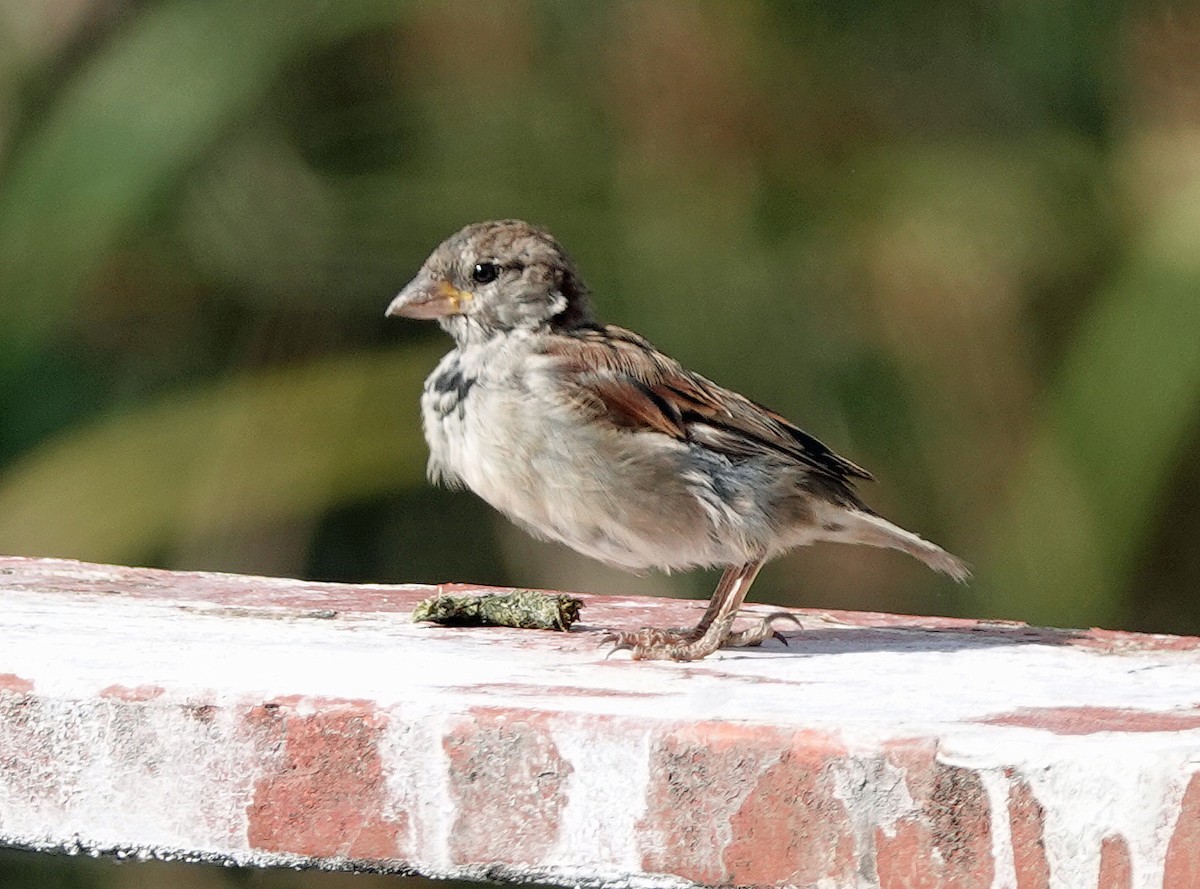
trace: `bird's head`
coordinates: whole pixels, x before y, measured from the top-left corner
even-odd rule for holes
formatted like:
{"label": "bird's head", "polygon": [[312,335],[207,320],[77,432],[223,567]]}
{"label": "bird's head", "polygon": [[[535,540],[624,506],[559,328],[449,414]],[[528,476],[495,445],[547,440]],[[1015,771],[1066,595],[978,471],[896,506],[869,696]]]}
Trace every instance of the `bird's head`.
{"label": "bird's head", "polygon": [[592,321],[588,292],[568,255],[550,234],[526,222],[511,219],[471,224],[447,239],[431,253],[414,279],[401,290],[388,307],[385,315],[436,320],[460,343],[484,340],[499,332],[548,328],[567,329]]}

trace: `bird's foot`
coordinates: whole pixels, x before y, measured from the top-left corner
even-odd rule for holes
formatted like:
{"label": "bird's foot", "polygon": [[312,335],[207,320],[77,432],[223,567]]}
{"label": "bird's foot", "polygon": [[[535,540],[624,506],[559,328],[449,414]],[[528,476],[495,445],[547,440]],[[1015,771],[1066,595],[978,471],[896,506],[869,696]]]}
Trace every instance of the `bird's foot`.
{"label": "bird's foot", "polygon": [[787,646],[787,638],[772,627],[776,620],[788,620],[795,624],[797,628],[803,629],[800,619],[792,613],[785,611],[776,611],[762,618],[755,624],[748,628],[734,632],[730,632],[721,647],[737,647],[758,646],[768,638],[775,638]]}
{"label": "bird's foot", "polygon": [[610,653],[623,650],[630,651],[634,660],[662,660],[691,661],[703,658],[720,648],[758,646],[768,638],[775,638],[786,644],[786,638],[773,627],[776,620],[789,620],[801,628],[801,621],[790,612],[780,611],[767,615],[747,629],[731,632],[733,618],[715,622],[703,631],[699,628],[676,628],[666,629],[647,627],[635,632],[612,633],[605,637],[600,644],[613,644]]}
{"label": "bird's foot", "polygon": [[732,618],[715,622],[702,632],[699,628],[684,629],[680,628],[666,629],[647,627],[635,632],[612,633],[603,639],[602,644],[613,643],[610,653],[625,650],[630,651],[634,660],[662,660],[691,661],[703,658],[720,648],[729,635]]}

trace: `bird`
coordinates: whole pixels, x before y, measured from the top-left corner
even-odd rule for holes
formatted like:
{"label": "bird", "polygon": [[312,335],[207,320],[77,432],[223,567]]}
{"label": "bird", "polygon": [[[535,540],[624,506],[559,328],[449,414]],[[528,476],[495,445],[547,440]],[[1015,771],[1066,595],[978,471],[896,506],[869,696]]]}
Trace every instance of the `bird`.
{"label": "bird", "polygon": [[695,661],[726,647],[757,645],[774,634],[775,613],[747,629],[733,631],[734,621],[758,572],[767,561],[799,546],[825,541],[894,548],[963,583],[971,572],[960,558],[881,517],[862,500],[854,485],[874,477],[774,411],[687,369],[635,332],[597,321],[589,290],[569,255],[549,231],[521,220],[505,219],[469,224],[434,248],[413,279],[389,303],[384,315],[436,321],[455,343],[424,383],[421,410],[431,482],[470,490],[535,537],[556,541],[597,560],[633,572],[720,567],[724,571],[701,620],[692,628],[650,628],[610,634],[608,640],[637,660]]}

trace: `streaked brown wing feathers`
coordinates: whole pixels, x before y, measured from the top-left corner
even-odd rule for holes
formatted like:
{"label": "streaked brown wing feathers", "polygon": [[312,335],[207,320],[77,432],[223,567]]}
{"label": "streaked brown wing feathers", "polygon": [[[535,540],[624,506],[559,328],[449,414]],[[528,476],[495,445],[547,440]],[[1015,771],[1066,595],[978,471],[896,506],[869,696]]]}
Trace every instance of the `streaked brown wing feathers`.
{"label": "streaked brown wing feathers", "polygon": [[838,481],[872,478],[867,471],[839,455],[780,415],[683,368],[680,364],[656,351],[646,340],[622,328],[610,326],[602,328],[584,328],[556,335],[545,352],[561,359],[562,373],[579,388],[580,397],[602,405],[612,423],[625,427],[646,427],[680,440],[693,439],[732,456],[749,456],[766,448],[796,460],[810,469]]}
{"label": "streaked brown wing feathers", "polygon": [[657,394],[653,388],[630,376],[606,374],[580,375],[577,382],[602,402],[611,420],[619,425],[633,428],[646,427],[680,440],[687,438],[687,432],[681,413],[677,407]]}

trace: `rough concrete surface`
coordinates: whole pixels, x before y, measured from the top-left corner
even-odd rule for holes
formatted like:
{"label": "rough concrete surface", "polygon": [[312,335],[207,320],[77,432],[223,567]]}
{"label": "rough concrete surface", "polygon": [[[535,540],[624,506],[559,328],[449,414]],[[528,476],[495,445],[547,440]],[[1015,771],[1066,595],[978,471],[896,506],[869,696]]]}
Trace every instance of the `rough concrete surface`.
{"label": "rough concrete surface", "polygon": [[413,625],[408,614],[435,587],[357,586],[91,565],[67,561],[0,558],[0,842],[17,846],[145,856],[397,871],[432,875],[616,886],[754,885],[868,889],[1195,889],[1200,874],[1200,640],[879,614],[795,612],[805,626],[757,650],[726,651],[699,663],[636,663],[599,645],[605,629],[694,623],[704,603],[586,596],[582,621],[570,633]]}

